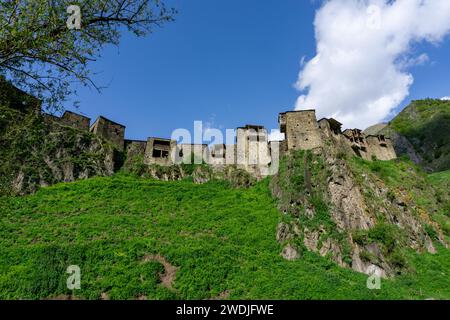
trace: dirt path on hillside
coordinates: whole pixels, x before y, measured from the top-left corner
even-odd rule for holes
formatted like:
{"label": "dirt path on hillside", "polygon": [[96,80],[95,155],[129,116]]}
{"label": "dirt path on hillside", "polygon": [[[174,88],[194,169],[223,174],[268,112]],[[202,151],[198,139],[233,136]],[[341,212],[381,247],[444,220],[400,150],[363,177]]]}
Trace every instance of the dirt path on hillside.
{"label": "dirt path on hillside", "polygon": [[169,289],[170,290],[174,291],[175,289],[173,287],[173,282],[175,281],[176,275],[178,268],[168,262],[163,256],[159,255],[147,255],[147,253],[144,257],[143,261],[146,262],[152,261],[156,261],[162,264],[163,265],[165,270],[164,273],[160,274],[160,278],[162,285]]}

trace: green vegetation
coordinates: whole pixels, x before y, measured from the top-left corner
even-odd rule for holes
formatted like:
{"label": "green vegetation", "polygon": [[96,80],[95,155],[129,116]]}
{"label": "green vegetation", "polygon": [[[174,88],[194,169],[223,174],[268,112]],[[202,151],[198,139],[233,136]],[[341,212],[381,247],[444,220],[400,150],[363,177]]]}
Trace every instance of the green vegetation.
{"label": "green vegetation", "polygon": [[[405,157],[403,157],[390,161],[367,161],[355,157],[349,162],[357,179],[362,183],[362,176],[369,173],[374,174],[386,184],[390,189],[387,195],[390,202],[399,197],[403,200],[413,203],[417,215],[424,213],[429,213],[432,220],[438,223],[447,239],[450,234],[450,171],[442,172],[428,175],[419,167]],[[434,235],[436,231],[432,231],[433,226],[427,226],[428,234]]]}
{"label": "green vegetation", "polygon": [[[405,255],[405,236],[404,231],[395,225],[381,222],[379,223],[373,228],[369,230],[359,230],[353,233],[353,240],[357,243],[363,246],[374,243],[380,245],[383,255],[388,258],[388,260],[396,269],[400,274],[400,271],[408,267]],[[379,263],[378,258],[368,252],[363,252],[362,258],[373,263]]]}
{"label": "green vegetation", "polygon": [[350,159],[349,163],[356,176],[360,178],[364,173],[373,173],[387,185],[393,188],[399,188],[409,190],[412,188],[423,189],[425,184],[427,183],[427,174],[419,167],[415,165],[405,157],[401,157],[397,159],[389,161],[383,161],[377,160],[367,161],[358,157],[354,157]]}
{"label": "green vegetation", "polygon": [[[163,0],[137,0],[115,1],[94,0],[69,2],[65,0],[39,1],[20,1],[0,0],[0,76],[7,75],[13,83],[42,100],[44,108],[48,110],[60,110],[69,96],[76,92],[74,82],[100,90],[100,87],[93,82],[90,61],[95,61],[101,57],[102,49],[109,45],[119,45],[123,33],[128,32],[137,36],[144,36],[152,33],[167,22],[172,21],[176,11],[166,7]],[[73,14],[69,20],[74,23],[73,28],[66,28],[68,4],[78,5],[83,17],[78,20]],[[68,10],[72,15],[76,10]],[[81,31],[74,32],[77,27]]]}
{"label": "green vegetation", "polygon": [[[331,237],[345,245],[344,234],[338,231],[335,223],[330,214],[328,205],[325,200],[327,172],[322,155],[317,155],[310,151],[305,151],[302,150],[293,152],[289,156],[285,156],[280,162],[279,173],[271,188],[279,188],[279,191],[275,190],[279,197],[278,205],[281,211],[288,213],[283,218],[287,223],[294,218],[298,225],[311,231],[326,231],[321,240],[327,237]],[[307,214],[306,210],[314,210],[314,214]],[[303,246],[301,240],[299,246]]]}
{"label": "green vegetation", "polygon": [[429,168],[433,171],[440,171],[450,169],[450,101],[446,101],[430,99],[414,101],[392,120],[388,126],[401,135],[406,137],[412,144],[417,153],[424,159],[424,167]]}
{"label": "green vegetation", "polygon": [[438,212],[434,214],[434,218],[441,226],[448,240],[450,240],[450,170],[446,171],[432,174],[428,176],[428,181],[435,187],[436,193],[436,198],[438,202],[442,204],[442,208]]}
{"label": "green vegetation", "polygon": [[[450,251],[439,246],[437,255],[408,253],[406,257],[413,268],[411,272],[389,280],[382,280],[382,290],[367,290],[366,276],[338,266],[327,259],[306,251],[300,260],[289,262],[280,257],[281,246],[275,241],[275,232],[280,216],[265,180],[248,189],[234,189],[224,182],[213,181],[199,186],[188,181],[163,182],[121,174],[112,177],[92,179],[44,188],[29,196],[0,198],[0,298],[7,299],[31,298],[38,299],[72,294],[79,298],[99,299],[104,293],[112,299],[132,299],[144,296],[150,299],[201,299],[214,297],[229,290],[229,298],[270,299],[419,299],[427,298],[450,299]],[[159,276],[163,268],[160,262],[145,260],[146,255],[159,255],[178,268],[172,290],[162,286]],[[65,272],[68,265],[79,265],[81,269],[81,290],[70,291],[65,287],[67,276]],[[369,237],[380,237],[375,232]]]}
{"label": "green vegetation", "polygon": [[[0,195],[9,194],[23,194],[33,192],[41,185],[50,185],[62,181],[67,181],[72,174],[72,180],[82,176],[88,177],[103,174],[114,169],[112,162],[108,162],[108,158],[116,158],[118,153],[112,144],[91,133],[54,123],[51,124],[44,120],[43,116],[32,112],[25,113],[0,105]],[[21,175],[24,179],[18,179]]]}
{"label": "green vegetation", "polygon": [[[449,188],[442,189],[442,185],[450,183],[450,177],[445,173],[428,175],[419,167],[405,157],[402,157],[391,161],[368,161],[358,158],[353,158],[348,162],[359,184],[367,186],[366,177],[370,175],[376,177],[372,181],[378,181],[383,188],[388,187],[386,197],[389,202],[394,203],[410,211],[415,217],[420,219],[425,233],[434,241],[443,238],[448,241],[450,233],[449,222]],[[352,234],[354,241],[362,245],[377,243],[384,255],[392,265],[396,267],[397,272],[410,272],[411,267],[408,262],[406,249],[407,245],[405,240],[409,231],[402,230],[395,225],[387,223],[385,215],[377,215],[378,221],[376,227],[368,231],[357,231]],[[370,192],[368,187],[364,187],[366,201],[376,208],[381,205],[381,199]],[[397,217],[401,212],[394,211],[395,207],[388,212]],[[373,256],[366,255],[367,261],[377,262]],[[407,230],[411,226],[405,226]],[[442,232],[438,233],[439,228]]]}
{"label": "green vegetation", "polygon": [[390,201],[395,200],[413,202],[417,207],[426,212],[434,212],[443,206],[436,195],[436,189],[429,183],[427,174],[420,168],[404,157],[389,161],[366,161],[360,158],[355,158],[350,159],[349,163],[357,179],[362,183],[362,177],[367,174],[373,174],[385,184],[389,189],[387,196]]}

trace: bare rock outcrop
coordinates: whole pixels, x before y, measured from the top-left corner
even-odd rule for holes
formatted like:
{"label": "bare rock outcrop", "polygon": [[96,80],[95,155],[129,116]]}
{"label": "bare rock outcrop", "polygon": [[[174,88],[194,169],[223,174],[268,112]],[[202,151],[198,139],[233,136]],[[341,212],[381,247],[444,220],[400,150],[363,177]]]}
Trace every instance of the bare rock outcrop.
{"label": "bare rock outcrop", "polygon": [[[271,182],[272,193],[278,200],[278,207],[283,214],[282,219],[277,228],[276,239],[283,245],[282,256],[289,260],[299,258],[295,244],[302,243],[305,249],[331,259],[341,266],[351,268],[356,271],[368,274],[376,273],[383,277],[389,277],[408,268],[402,250],[410,248],[420,252],[426,251],[432,253],[436,251],[432,240],[425,229],[425,225],[431,226],[436,232],[437,240],[446,245],[444,237],[437,224],[433,224],[429,216],[430,208],[424,208],[416,203],[409,190],[392,186],[381,179],[376,173],[364,168],[360,168],[339,149],[325,146],[319,150],[307,151],[292,151],[283,161],[278,174]],[[411,171],[410,175],[420,180],[416,172]],[[419,180],[417,192],[421,192]]]}
{"label": "bare rock outcrop", "polygon": [[289,244],[283,249],[281,254],[283,258],[290,261],[298,259],[300,256],[300,254],[298,252],[292,245]]}
{"label": "bare rock outcrop", "polygon": [[116,149],[107,141],[86,131],[75,129],[55,123],[44,122],[42,116],[34,114],[25,115],[19,114],[16,118],[12,118],[0,136],[0,157],[3,163],[1,169],[0,193],[22,195],[36,191],[39,187],[48,186],[60,182],[70,182],[95,176],[107,176],[113,174],[118,161]]}

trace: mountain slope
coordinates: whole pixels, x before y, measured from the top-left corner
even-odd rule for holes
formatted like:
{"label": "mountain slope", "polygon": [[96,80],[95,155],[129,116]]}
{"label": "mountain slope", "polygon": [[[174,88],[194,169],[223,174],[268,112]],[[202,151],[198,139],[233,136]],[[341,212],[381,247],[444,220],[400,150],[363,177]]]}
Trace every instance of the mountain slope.
{"label": "mountain slope", "polygon": [[373,134],[384,134],[391,137],[398,155],[408,155],[410,159],[430,172],[442,171],[450,169],[450,101],[446,101],[429,99],[414,101],[400,113],[384,128],[375,126],[367,129]]}
{"label": "mountain slope", "polygon": [[427,180],[426,174],[411,162],[400,159],[389,161],[367,161],[342,154],[333,154],[336,149],[325,147],[321,150],[292,152],[281,162],[279,174],[273,180],[271,186],[274,196],[278,198],[278,209],[284,213],[282,223],[278,225],[277,240],[285,247],[284,251],[295,257],[295,251],[310,250],[329,257],[341,266],[365,273],[371,273],[374,269],[380,274],[388,277],[408,272],[409,267],[405,257],[405,251],[411,249],[421,252],[435,252],[433,240],[447,246],[448,231],[444,226],[448,224],[447,202]]}
{"label": "mountain slope", "polygon": [[[281,218],[275,201],[270,195],[268,180],[248,189],[233,189],[223,182],[209,182],[200,186],[186,180],[165,182],[120,175],[110,177],[96,178],[44,188],[29,196],[0,198],[0,298],[27,298],[36,299],[56,297],[62,298],[159,299],[175,298],[190,299],[224,298],[272,299],[450,299],[450,252],[437,244],[438,254],[417,254],[410,250],[405,252],[411,271],[389,280],[382,280],[381,290],[369,290],[366,286],[367,275],[342,268],[325,258],[305,250],[297,261],[287,261],[280,256],[281,246],[275,240],[275,229]],[[66,268],[70,265],[79,265],[81,269],[81,290],[70,291],[66,287]],[[172,288],[167,287],[160,277],[169,263],[176,269],[176,275],[170,279]]]}

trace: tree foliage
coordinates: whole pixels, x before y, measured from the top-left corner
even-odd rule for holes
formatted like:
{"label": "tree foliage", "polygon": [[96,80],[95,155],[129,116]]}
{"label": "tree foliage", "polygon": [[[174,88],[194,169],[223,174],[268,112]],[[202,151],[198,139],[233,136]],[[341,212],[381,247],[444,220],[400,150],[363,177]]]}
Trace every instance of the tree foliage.
{"label": "tree foliage", "polygon": [[[101,54],[101,49],[109,44],[118,45],[121,33],[126,30],[138,36],[143,36],[153,32],[155,28],[173,20],[175,9],[166,7],[160,0],[35,0],[0,0],[0,74],[25,91],[40,98],[47,109],[52,111],[61,109],[62,102],[71,94],[75,93],[74,82],[80,82],[84,85],[93,87],[98,90],[102,89],[92,79],[93,72],[90,68],[90,63],[97,60]],[[78,5],[81,13],[81,29],[68,29],[67,22],[70,16],[66,9],[71,5]]]}

